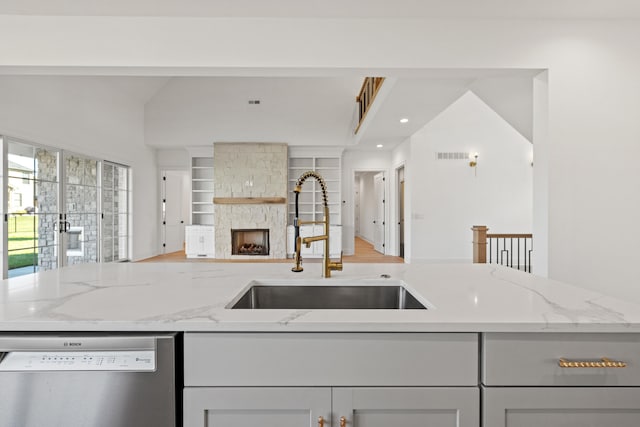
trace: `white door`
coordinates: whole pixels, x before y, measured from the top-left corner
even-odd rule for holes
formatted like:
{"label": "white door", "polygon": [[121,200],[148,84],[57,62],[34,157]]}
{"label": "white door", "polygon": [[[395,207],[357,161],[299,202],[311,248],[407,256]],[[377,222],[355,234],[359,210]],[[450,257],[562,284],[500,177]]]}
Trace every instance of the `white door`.
{"label": "white door", "polygon": [[385,244],[384,240],[385,236],[385,208],[384,173],[380,172],[374,176],[374,190],[375,204],[374,231],[374,249],[379,252],[384,254]]}
{"label": "white door", "polygon": [[163,171],[163,197],[162,201],[163,205],[163,252],[168,253],[183,250],[185,237],[185,221],[188,215],[188,199],[187,201],[189,180],[188,171]]}

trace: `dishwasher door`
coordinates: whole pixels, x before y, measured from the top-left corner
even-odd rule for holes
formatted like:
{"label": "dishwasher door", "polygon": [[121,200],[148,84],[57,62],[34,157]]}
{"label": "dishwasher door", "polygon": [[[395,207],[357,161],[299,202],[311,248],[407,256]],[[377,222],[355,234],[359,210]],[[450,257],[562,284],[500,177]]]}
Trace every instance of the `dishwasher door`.
{"label": "dishwasher door", "polygon": [[175,427],[177,418],[176,409],[175,339],[174,334],[140,335],[131,334],[125,335],[101,334],[90,335],[16,334],[0,334],[0,426],[45,427]]}

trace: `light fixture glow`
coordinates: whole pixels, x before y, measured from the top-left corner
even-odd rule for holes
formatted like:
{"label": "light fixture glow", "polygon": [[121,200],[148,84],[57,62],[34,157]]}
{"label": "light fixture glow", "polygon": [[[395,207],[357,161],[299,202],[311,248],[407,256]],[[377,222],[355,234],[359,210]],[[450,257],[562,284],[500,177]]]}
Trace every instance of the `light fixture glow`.
{"label": "light fixture glow", "polygon": [[470,159],[469,166],[471,167],[475,167],[477,166],[478,152],[474,152],[476,153],[469,153],[469,161]]}
{"label": "light fixture glow", "polygon": [[407,118],[401,118],[400,121],[400,123],[406,123],[410,120]]}
{"label": "light fixture glow", "polygon": [[475,153],[469,153],[469,166],[473,168],[474,170],[474,175],[477,176],[477,168],[478,156],[478,152],[473,152]]}
{"label": "light fixture glow", "polygon": [[382,148],[383,146],[383,144],[377,144],[376,147],[378,148]]}

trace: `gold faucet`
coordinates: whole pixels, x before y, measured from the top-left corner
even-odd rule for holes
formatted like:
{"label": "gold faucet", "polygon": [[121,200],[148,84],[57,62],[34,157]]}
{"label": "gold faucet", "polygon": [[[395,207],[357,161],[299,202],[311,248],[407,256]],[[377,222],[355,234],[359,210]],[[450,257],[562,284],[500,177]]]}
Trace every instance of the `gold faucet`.
{"label": "gold faucet", "polygon": [[[324,251],[323,258],[323,277],[330,278],[332,270],[342,271],[343,266],[342,259],[342,253],[338,262],[329,261],[329,209],[327,201],[327,197],[326,184],[323,178],[315,171],[307,171],[299,177],[294,189],[295,197],[295,216],[294,220],[295,234],[295,253],[294,257],[295,265],[292,269],[293,272],[299,272],[303,271],[302,265],[301,248],[303,243],[308,249],[312,242],[323,241],[323,247]],[[320,185],[322,193],[324,214],[322,221],[303,221],[299,219],[299,214],[298,197],[301,191],[302,185],[309,176],[315,178]],[[299,236],[299,226],[306,224],[323,224],[323,235],[304,237]]]}

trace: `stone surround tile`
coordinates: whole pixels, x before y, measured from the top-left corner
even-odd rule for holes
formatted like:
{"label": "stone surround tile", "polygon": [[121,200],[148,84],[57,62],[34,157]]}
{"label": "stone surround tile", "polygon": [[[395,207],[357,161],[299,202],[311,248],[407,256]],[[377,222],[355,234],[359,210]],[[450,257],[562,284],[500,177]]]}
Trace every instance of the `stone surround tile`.
{"label": "stone surround tile", "polygon": [[[214,143],[214,191],[217,197],[287,197],[288,161],[288,148],[286,143]],[[269,258],[286,258],[286,248],[287,205],[257,204],[253,205],[214,205],[215,247],[216,257],[225,259],[239,257],[231,254],[231,229],[268,228],[270,236],[270,251]]]}

